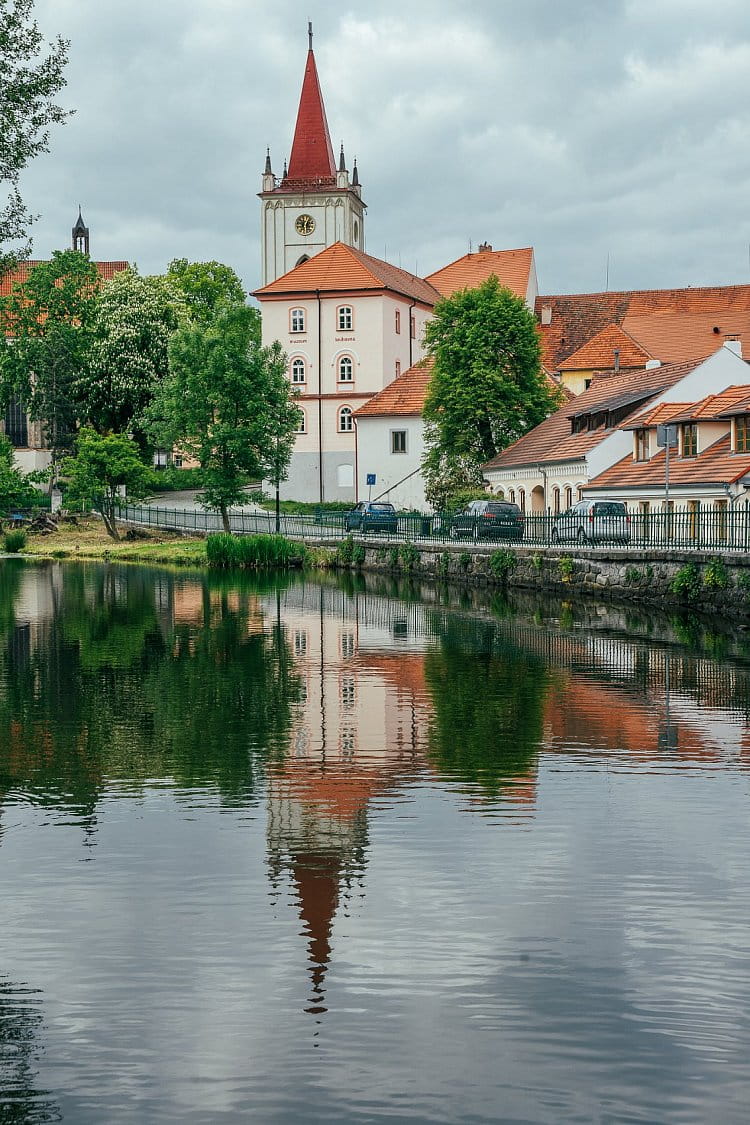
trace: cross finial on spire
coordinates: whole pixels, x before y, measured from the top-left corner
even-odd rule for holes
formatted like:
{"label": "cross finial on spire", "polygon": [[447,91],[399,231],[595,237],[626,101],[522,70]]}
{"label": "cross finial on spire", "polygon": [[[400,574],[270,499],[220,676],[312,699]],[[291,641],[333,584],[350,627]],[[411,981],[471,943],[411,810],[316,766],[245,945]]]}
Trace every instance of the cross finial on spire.
{"label": "cross finial on spire", "polygon": [[308,21],[308,30],[309,46],[309,50],[312,50],[313,40],[313,28],[312,21]]}

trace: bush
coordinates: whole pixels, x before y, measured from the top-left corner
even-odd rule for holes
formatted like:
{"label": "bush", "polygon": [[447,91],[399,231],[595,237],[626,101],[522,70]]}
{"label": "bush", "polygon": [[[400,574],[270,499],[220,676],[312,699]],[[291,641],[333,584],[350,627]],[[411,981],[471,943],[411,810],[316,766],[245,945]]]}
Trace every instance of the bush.
{"label": "bush", "polygon": [[207,537],[206,552],[209,567],[217,569],[241,568],[261,570],[266,569],[281,569],[300,564],[304,561],[304,548],[278,535],[236,536],[223,533]]}
{"label": "bush", "polygon": [[199,489],[203,486],[202,470],[198,467],[187,469],[182,469],[171,466],[161,470],[153,469],[149,471],[148,482],[152,492],[166,492]]}
{"label": "bush", "polygon": [[640,582],[643,576],[643,575],[640,569],[634,566],[628,566],[625,571],[625,583],[628,585],[634,585]]}
{"label": "bush", "polygon": [[687,601],[695,601],[700,596],[702,585],[700,571],[695,563],[689,563],[678,570],[670,583],[671,592]]}
{"label": "bush", "polygon": [[562,556],[558,561],[561,577],[564,582],[569,582],[574,572],[575,566],[573,559],[569,556]]}
{"label": "bush", "polygon": [[515,569],[517,565],[517,559],[515,554],[511,550],[505,549],[494,551],[490,557],[489,564],[490,570],[493,576],[498,579],[504,584],[506,584],[510,575]]}
{"label": "bush", "polygon": [[724,561],[720,558],[715,558],[708,563],[704,570],[703,577],[703,583],[706,588],[712,590],[721,590],[726,589],[731,586],[731,581],[729,573]]}
{"label": "bush", "polygon": [[353,560],[354,543],[352,535],[348,535],[337,545],[335,558],[337,564],[343,567],[351,567]]}
{"label": "bush", "polygon": [[407,542],[400,548],[400,561],[403,568],[406,573],[411,573],[415,567],[420,558],[420,552],[411,542]]}
{"label": "bush", "polygon": [[26,532],[21,529],[14,529],[5,533],[4,540],[4,548],[7,553],[17,553],[24,549],[26,545]]}

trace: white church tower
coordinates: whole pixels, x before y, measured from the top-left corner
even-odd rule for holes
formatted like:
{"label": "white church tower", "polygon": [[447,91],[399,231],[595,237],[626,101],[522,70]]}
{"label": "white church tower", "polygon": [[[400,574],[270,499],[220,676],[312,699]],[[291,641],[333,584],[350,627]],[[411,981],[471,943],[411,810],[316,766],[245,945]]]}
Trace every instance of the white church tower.
{"label": "white church tower", "polygon": [[365,205],[362,199],[356,162],[350,179],[342,145],[337,169],[332,147],[312,45],[312,24],[308,24],[309,46],[291,155],[280,180],[273,174],[270,153],[267,153],[260,196],[262,209],[261,244],[263,286],[267,285],[299,264],[338,241],[364,251],[364,221]]}

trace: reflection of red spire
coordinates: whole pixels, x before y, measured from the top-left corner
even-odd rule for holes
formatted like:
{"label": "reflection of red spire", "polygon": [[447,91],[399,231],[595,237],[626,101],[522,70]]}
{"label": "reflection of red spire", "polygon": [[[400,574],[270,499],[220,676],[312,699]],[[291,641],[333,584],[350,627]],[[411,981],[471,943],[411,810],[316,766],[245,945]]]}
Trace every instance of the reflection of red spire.
{"label": "reflection of red spire", "polygon": [[294,856],[292,870],[300,902],[300,916],[304,922],[309,939],[309,956],[315,1006],[306,1009],[312,1013],[326,1011],[321,1002],[324,995],[323,984],[331,953],[331,936],[333,920],[339,902],[339,881],[342,865],[341,858],[333,853],[319,854],[308,853]]}
{"label": "reflection of red spire", "polygon": [[322,181],[335,187],[336,167],[313,50],[310,46],[307,58],[291,155],[285,182],[288,186],[317,188]]}

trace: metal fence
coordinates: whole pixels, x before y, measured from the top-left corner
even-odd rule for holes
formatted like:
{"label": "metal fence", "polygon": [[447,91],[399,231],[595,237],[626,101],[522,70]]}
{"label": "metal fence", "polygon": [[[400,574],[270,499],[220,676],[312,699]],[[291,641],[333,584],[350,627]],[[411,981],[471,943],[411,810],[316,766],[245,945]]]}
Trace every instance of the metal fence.
{"label": "metal fence", "polygon": [[[727,508],[679,508],[667,513],[640,513],[608,521],[575,524],[551,515],[529,514],[523,519],[521,535],[518,526],[491,525],[480,517],[472,522],[447,514],[405,513],[382,527],[355,528],[347,512],[325,510],[299,515],[280,514],[278,532],[291,539],[313,541],[338,541],[350,534],[363,541],[374,542],[394,540],[443,543],[452,542],[490,546],[601,547],[621,547],[688,550],[747,551],[750,547],[750,508],[733,509]],[[119,508],[119,518],[133,524],[206,534],[223,531],[219,513],[193,508],[170,508],[149,504],[124,504]],[[233,510],[229,516],[231,532],[242,535],[272,534],[277,531],[275,512]]]}

